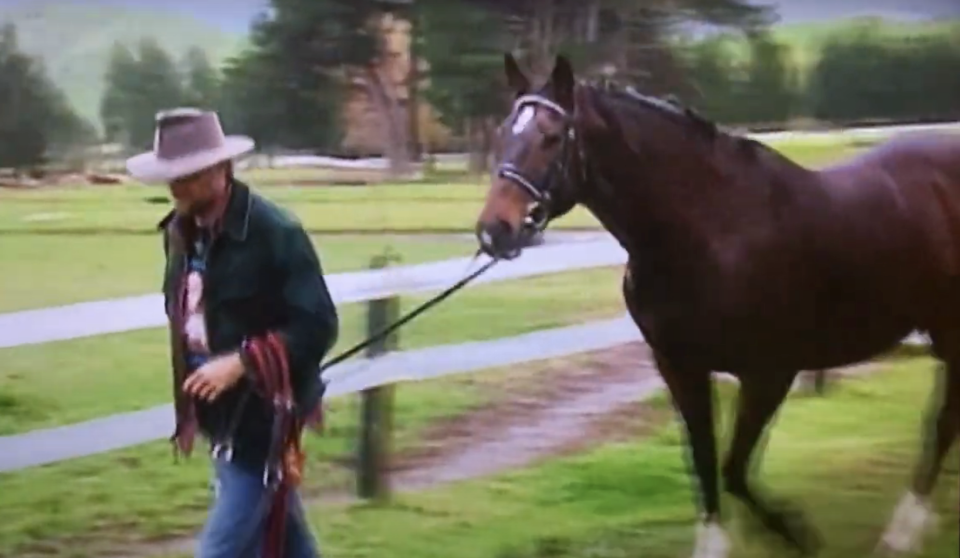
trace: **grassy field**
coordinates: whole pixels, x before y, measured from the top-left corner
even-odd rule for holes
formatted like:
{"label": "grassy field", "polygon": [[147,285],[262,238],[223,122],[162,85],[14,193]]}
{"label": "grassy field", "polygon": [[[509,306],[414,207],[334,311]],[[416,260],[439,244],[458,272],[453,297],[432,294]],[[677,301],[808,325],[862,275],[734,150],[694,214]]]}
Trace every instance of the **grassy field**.
{"label": "grassy field", "polygon": [[[471,232],[488,185],[479,178],[468,181],[399,185],[298,187],[275,184],[304,180],[304,170],[251,171],[254,186],[261,184],[262,193],[296,213],[312,233],[381,233],[385,231],[430,232]],[[115,186],[47,188],[36,190],[0,190],[0,235],[35,233],[90,234],[122,233],[133,234],[155,233],[155,224],[169,209],[164,188],[129,185]],[[858,149],[851,145],[808,141],[777,144],[777,148],[802,163],[815,166],[852,154]],[[578,208],[552,226],[558,228],[598,228],[598,222],[582,208]]]}
{"label": "grassy field", "polygon": [[[629,556],[672,558],[691,555],[695,516],[690,483],[682,457],[684,447],[676,424],[671,421],[654,436],[628,443],[610,445],[592,453],[501,476],[401,497],[390,507],[323,505],[313,510],[312,520],[328,555],[344,557],[417,558],[624,558]],[[905,486],[919,442],[918,434],[932,379],[929,359],[902,361],[876,377],[845,380],[827,399],[793,396],[775,425],[762,474],[768,489],[801,505],[824,535],[827,546],[821,558],[844,558],[869,555]],[[954,451],[937,494],[937,508],[942,517],[940,532],[933,538],[921,558],[946,558],[958,556],[958,452]],[[732,557],[751,558],[788,555],[754,537],[745,542],[739,534],[746,523],[741,508],[728,500],[726,514],[737,518],[731,531],[737,545]],[[732,389],[723,389],[728,414]]]}
{"label": "grassy field", "polygon": [[[203,517],[209,499],[209,461],[202,446],[192,458],[173,464],[170,447],[164,440],[133,448],[13,473],[0,474],[0,558],[34,556],[87,557],[112,544],[193,533]],[[539,374],[544,368],[535,365],[486,371],[470,375],[404,385],[396,391],[394,444],[397,452],[417,446],[425,428],[443,417],[460,414],[503,397],[504,380]],[[351,490],[351,473],[337,464],[354,455],[359,408],[354,398],[337,398],[330,401],[326,432],[320,437],[309,434],[304,439],[308,460],[303,490],[306,495]],[[154,394],[162,396],[170,390],[165,373],[158,383]]]}
{"label": "grassy field", "polygon": [[[144,201],[164,191],[131,186],[0,192],[0,277],[0,312],[157,291],[161,261],[158,238],[144,234],[108,234],[119,230],[147,233],[166,207]],[[202,455],[178,467],[171,466],[168,444],[159,443],[0,476],[0,556],[24,556],[26,550],[58,556],[89,555],[96,542],[190,532],[196,525],[207,502],[208,465]],[[159,329],[0,350],[0,435],[164,404],[170,400],[165,334]],[[470,254],[475,243],[459,240],[391,238],[375,234],[385,228],[469,230],[486,186],[475,184],[315,188],[265,187],[265,193],[298,213],[309,228],[338,234],[313,236],[327,271],[358,269],[389,243],[408,263]],[[601,269],[471,288],[403,329],[402,346],[412,347],[498,337],[619,314],[619,269]],[[526,493],[527,480],[543,473],[524,473],[489,485],[474,483],[424,499],[424,503],[376,511],[358,508],[321,514],[335,533],[325,539],[336,556],[399,555],[404,548],[382,548],[408,521],[438,525],[440,536],[456,537],[468,525],[489,536],[512,513],[533,513],[539,504],[510,501]],[[408,385],[398,391],[397,434],[400,447],[415,444],[425,425],[485,403],[499,391],[494,386],[505,373],[516,374],[521,368]],[[309,491],[342,485],[347,478],[330,462],[351,452],[357,411],[350,399],[334,401],[328,436],[310,439]],[[352,304],[341,308],[343,330],[337,350],[363,337],[362,307]],[[853,152],[853,147],[808,145],[794,147],[799,160],[821,162]],[[420,537],[423,547],[406,555],[435,555],[443,543],[430,537]],[[476,492],[479,506],[433,509],[438,502],[452,503]],[[588,511],[592,496],[563,513],[589,515],[583,525],[600,528]],[[550,537],[541,530],[549,528],[552,510],[530,526],[529,537]],[[591,543],[585,530],[578,538],[560,541],[574,550]],[[663,442],[660,465],[677,457],[675,445]],[[381,522],[372,538],[360,535],[368,521]],[[542,498],[557,487],[532,483]],[[372,233],[367,235],[345,235],[344,227]],[[44,234],[75,229],[92,234]],[[423,299],[409,296],[403,303],[409,308]],[[686,519],[689,510],[677,504],[672,508]],[[486,543],[474,545],[475,551],[495,551]],[[529,555],[518,538],[517,556]],[[689,524],[674,533],[684,541]],[[589,471],[597,455],[582,462]],[[571,226],[579,217],[571,216],[562,223]],[[573,474],[569,464],[554,466]],[[504,532],[517,537],[524,534],[515,529]],[[503,497],[503,514],[496,512]]]}
{"label": "grassy field", "polygon": [[[91,541],[189,532],[196,525],[207,501],[208,466],[203,454],[179,467],[172,466],[167,443],[158,442],[123,451],[0,475],[0,556],[23,556],[26,548],[67,556],[73,548],[80,555],[89,555]],[[154,329],[0,351],[4,364],[0,373],[0,435],[168,403],[171,397],[165,332]],[[497,337],[620,314],[618,269],[603,269],[472,288],[415,321],[401,333],[402,346],[411,347]],[[441,418],[465,412],[503,391],[489,387],[496,375],[473,374],[467,377],[404,385],[398,392],[396,416],[398,445],[414,445],[425,426]],[[312,491],[343,485],[348,479],[345,472],[330,463],[353,452],[357,412],[353,398],[333,400],[330,411],[331,425],[328,435],[308,441],[311,467],[308,488]],[[341,308],[343,334],[335,351],[363,338],[362,306],[352,304]],[[92,280],[61,294],[86,299],[81,285],[96,286]],[[410,297],[403,302],[408,308],[423,299]],[[515,367],[503,372],[513,376],[522,371]],[[75,536],[87,541],[78,547]]]}
{"label": "grassy field", "polygon": [[[53,235],[0,235],[0,292],[0,313],[108,298],[138,295],[159,291],[163,267],[163,254],[160,236],[141,235],[97,235],[93,236]],[[474,241],[451,238],[411,238],[380,236],[312,235],[326,273],[332,273],[367,268],[373,255],[381,254],[388,246],[402,258],[403,265],[471,255],[477,249]]]}

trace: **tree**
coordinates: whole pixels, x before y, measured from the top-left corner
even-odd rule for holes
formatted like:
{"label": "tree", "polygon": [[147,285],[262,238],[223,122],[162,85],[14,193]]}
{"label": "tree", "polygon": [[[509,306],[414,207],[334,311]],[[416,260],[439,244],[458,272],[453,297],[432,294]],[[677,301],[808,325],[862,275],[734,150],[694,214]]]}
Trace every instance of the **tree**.
{"label": "tree", "polygon": [[796,97],[797,78],[792,65],[787,47],[774,41],[768,33],[748,33],[751,55],[750,63],[744,90],[743,106],[748,108],[743,121],[754,123],[786,122],[793,113]]}
{"label": "tree", "polygon": [[254,42],[256,50],[274,65],[283,84],[291,90],[285,97],[289,110],[298,113],[299,129],[305,131],[306,126],[329,125],[336,121],[334,103],[324,103],[324,97],[333,100],[351,92],[361,91],[377,109],[386,127],[384,149],[394,172],[404,173],[410,159],[407,138],[407,117],[397,92],[405,86],[405,76],[399,82],[385,71],[394,60],[395,53],[390,52],[385,42],[386,28],[395,14],[408,15],[409,7],[405,3],[376,0],[272,0],[270,12],[254,25]]}
{"label": "tree", "polygon": [[158,111],[182,105],[186,99],[181,75],[170,55],[153,39],[145,38],[139,42],[136,57],[122,44],[114,44],[105,78],[106,85],[104,95],[101,101],[101,118],[109,138],[121,141],[128,146],[138,149],[147,149],[152,146],[155,126],[155,116]]}
{"label": "tree", "polygon": [[544,75],[551,68],[554,55],[560,50],[577,55],[578,65],[588,67],[583,73],[603,72],[631,82],[648,90],[673,90],[681,85],[673,54],[666,42],[678,23],[694,21],[725,27],[752,30],[771,22],[772,12],[769,7],[755,5],[745,0],[469,0],[471,4],[493,11],[509,22],[511,31],[518,39],[514,46],[536,74]]}
{"label": "tree", "polygon": [[197,47],[193,47],[187,51],[182,62],[182,72],[184,76],[184,99],[186,104],[194,107],[215,110],[220,106],[220,77],[216,69],[210,62],[204,50]]}
{"label": "tree", "polygon": [[106,85],[100,108],[100,115],[106,140],[128,144],[128,124],[138,117],[132,98],[138,87],[137,83],[138,63],[135,57],[127,47],[119,43],[115,43],[111,50],[107,71],[104,77]]}
{"label": "tree", "polygon": [[320,126],[312,133],[317,122],[324,122],[326,115],[317,118],[303,119],[304,109],[311,110],[308,104],[291,94],[291,89],[284,87],[276,67],[261,53],[248,49],[238,56],[228,60],[224,66],[220,97],[220,112],[224,128],[234,133],[243,133],[254,139],[258,150],[269,150],[282,146],[296,148],[326,143],[329,132],[328,127]]}
{"label": "tree", "polygon": [[696,41],[689,45],[684,45],[683,52],[686,64],[685,71],[686,78],[693,92],[694,105],[706,116],[712,119],[729,122],[736,118],[740,105],[740,88],[742,80],[732,55],[730,45],[732,38],[727,35],[718,35]]}
{"label": "tree", "polygon": [[0,28],[0,105],[3,109],[0,113],[0,167],[24,168],[44,163],[53,149],[70,147],[87,138],[89,127],[72,111],[63,93],[56,88],[48,78],[41,63],[19,51],[16,29],[11,23]]}
{"label": "tree", "polygon": [[960,94],[960,49],[946,36],[913,37],[892,35],[870,21],[864,24],[845,29],[828,40],[811,75],[808,100],[815,118],[840,122],[877,119],[955,118],[958,113],[956,100]]}
{"label": "tree", "polygon": [[502,117],[507,107],[506,89],[502,79],[503,54],[509,42],[500,19],[486,10],[458,0],[421,0],[417,5],[419,13],[421,51],[428,66],[428,84],[424,92],[425,98],[439,113],[444,124],[461,134],[467,133],[471,140],[471,171],[478,172],[486,170],[486,163],[491,150],[496,119]]}

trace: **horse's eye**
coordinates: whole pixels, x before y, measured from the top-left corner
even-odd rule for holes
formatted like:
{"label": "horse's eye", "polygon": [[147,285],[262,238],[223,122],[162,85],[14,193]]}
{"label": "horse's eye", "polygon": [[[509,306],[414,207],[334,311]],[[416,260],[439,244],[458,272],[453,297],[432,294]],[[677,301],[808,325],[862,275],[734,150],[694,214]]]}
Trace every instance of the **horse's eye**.
{"label": "horse's eye", "polygon": [[544,136],[543,143],[543,148],[550,148],[558,144],[561,140],[561,136],[557,134],[549,134]]}

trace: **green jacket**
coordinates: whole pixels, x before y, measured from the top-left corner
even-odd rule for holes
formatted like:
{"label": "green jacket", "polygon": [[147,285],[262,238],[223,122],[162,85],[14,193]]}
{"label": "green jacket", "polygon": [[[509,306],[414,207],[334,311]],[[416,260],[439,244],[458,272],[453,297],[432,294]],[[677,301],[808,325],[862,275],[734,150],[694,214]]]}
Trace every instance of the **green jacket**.
{"label": "green jacket", "polygon": [[[237,351],[245,339],[275,331],[283,340],[289,359],[291,383],[298,411],[306,415],[318,404],[323,388],[317,368],[337,339],[339,327],[337,312],[323,277],[320,261],[306,232],[296,218],[234,179],[220,231],[209,247],[203,286],[208,345],[213,355]],[[231,443],[234,459],[261,467],[269,444],[272,407],[251,389],[251,381],[245,378],[210,405],[198,400],[195,405],[198,428],[214,443]],[[180,388],[187,373],[184,362],[181,329],[176,310],[187,260],[186,250],[195,231],[190,220],[180,219],[172,212],[159,224],[163,231],[166,260],[163,288],[171,335],[171,353],[174,371],[174,390],[178,419],[178,432],[190,411],[190,403]],[[221,439],[235,425],[234,436],[229,440]]]}

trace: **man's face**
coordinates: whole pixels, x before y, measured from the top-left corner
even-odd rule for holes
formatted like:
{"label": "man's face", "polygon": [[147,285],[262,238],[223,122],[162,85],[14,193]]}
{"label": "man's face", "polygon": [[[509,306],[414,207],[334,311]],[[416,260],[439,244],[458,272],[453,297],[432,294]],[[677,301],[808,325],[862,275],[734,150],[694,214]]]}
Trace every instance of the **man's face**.
{"label": "man's face", "polygon": [[170,191],[175,203],[175,208],[178,213],[185,216],[198,217],[210,211],[226,186],[226,165],[218,165],[176,180],[169,184]]}

